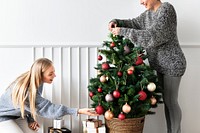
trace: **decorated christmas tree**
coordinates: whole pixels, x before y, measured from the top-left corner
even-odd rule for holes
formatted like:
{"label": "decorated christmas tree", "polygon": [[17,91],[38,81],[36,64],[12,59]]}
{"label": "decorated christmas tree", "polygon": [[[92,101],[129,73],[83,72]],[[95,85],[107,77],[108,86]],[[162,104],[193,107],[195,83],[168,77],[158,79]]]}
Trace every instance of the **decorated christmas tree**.
{"label": "decorated christmas tree", "polygon": [[95,78],[91,78],[88,87],[89,91],[89,95],[92,101],[92,105],[96,110],[97,114],[103,114],[107,120],[111,120],[113,117],[118,118],[122,120],[126,118],[136,118],[144,116],[147,114],[154,113],[149,109],[157,107],[157,104],[161,102],[161,90],[158,84],[157,76],[155,72],[148,64],[148,60],[146,60],[148,57],[143,48],[135,46],[131,41],[121,36],[115,36],[112,34],[109,35],[109,40],[103,42],[103,47],[98,52],[98,58],[99,62],[95,68],[98,74]]}

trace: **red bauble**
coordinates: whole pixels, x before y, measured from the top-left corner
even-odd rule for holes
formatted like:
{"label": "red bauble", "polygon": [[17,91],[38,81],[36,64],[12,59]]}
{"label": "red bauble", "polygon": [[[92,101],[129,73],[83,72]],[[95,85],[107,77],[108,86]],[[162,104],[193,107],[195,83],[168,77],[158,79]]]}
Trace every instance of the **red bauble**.
{"label": "red bauble", "polygon": [[94,93],[93,92],[89,92],[89,96],[92,98],[94,95]]}
{"label": "red bauble", "polygon": [[113,95],[115,98],[119,98],[120,96],[120,92],[117,90],[116,89],[113,93]]}
{"label": "red bauble", "polygon": [[103,92],[102,88],[99,87],[97,91],[100,93]]}
{"label": "red bauble", "polygon": [[124,120],[125,119],[125,115],[122,113],[121,112],[118,116],[118,117],[120,120]]}
{"label": "red bauble", "polygon": [[95,109],[95,111],[98,112],[96,113],[100,115],[104,113],[104,108],[100,105],[98,105]]}
{"label": "red bauble", "polygon": [[114,42],[113,41],[110,45],[111,48],[112,46],[112,48],[116,46]]}
{"label": "red bauble", "polygon": [[135,69],[134,66],[131,66],[127,71],[128,75],[132,75]]}
{"label": "red bauble", "polygon": [[117,77],[122,77],[123,75],[124,74],[120,71],[118,71],[117,75],[119,76]]}
{"label": "red bauble", "polygon": [[104,70],[108,70],[110,67],[108,63],[103,63],[102,66],[103,71]]}
{"label": "red bauble", "polygon": [[103,58],[101,55],[98,55],[98,59],[100,62]]}
{"label": "red bauble", "polygon": [[147,94],[142,90],[137,94],[141,95],[139,96],[139,100],[143,101],[147,98]]}
{"label": "red bauble", "polygon": [[143,63],[143,59],[139,56],[138,56],[135,64],[138,65],[144,64]]}

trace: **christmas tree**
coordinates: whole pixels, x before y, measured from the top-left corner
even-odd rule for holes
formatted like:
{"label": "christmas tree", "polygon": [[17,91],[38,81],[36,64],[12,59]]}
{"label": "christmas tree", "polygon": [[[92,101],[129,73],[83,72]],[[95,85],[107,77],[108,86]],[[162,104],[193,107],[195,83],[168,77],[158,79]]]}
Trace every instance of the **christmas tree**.
{"label": "christmas tree", "polygon": [[[155,72],[145,61],[148,57],[145,51],[142,47],[137,47],[129,40],[121,36],[115,36],[112,34],[109,35],[109,40],[103,42],[103,48],[98,51],[98,59],[99,61],[96,68],[98,72],[97,76],[95,78],[91,78],[88,87],[90,97],[93,102],[92,105],[96,110],[97,114],[103,114],[108,121],[114,117],[122,120],[126,118],[136,118],[141,117],[154,112],[149,109],[157,107],[157,104],[161,102],[161,90],[158,84],[157,76]],[[102,61],[103,57],[107,60]]]}

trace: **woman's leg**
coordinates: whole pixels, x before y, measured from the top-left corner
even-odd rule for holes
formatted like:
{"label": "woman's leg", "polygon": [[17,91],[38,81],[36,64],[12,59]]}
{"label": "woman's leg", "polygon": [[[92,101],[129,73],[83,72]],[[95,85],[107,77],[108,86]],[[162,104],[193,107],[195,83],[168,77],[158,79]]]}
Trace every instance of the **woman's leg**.
{"label": "woman's leg", "polygon": [[19,127],[20,127],[23,132],[24,133],[37,133],[37,131],[34,131],[28,127],[28,123],[27,123],[26,119],[18,118],[20,119],[16,119],[15,121]]}
{"label": "woman's leg", "polygon": [[0,123],[0,132],[3,133],[24,133],[21,129],[16,123],[14,120],[9,120],[1,122]]}
{"label": "woman's leg", "polygon": [[167,130],[170,133],[181,133],[181,118],[182,116],[181,109],[178,103],[178,96],[179,86],[181,79],[181,77],[173,77],[165,75],[163,77],[164,84],[163,85],[163,98],[165,106],[165,112],[166,116],[167,124],[171,124],[167,126],[171,128]]}
{"label": "woman's leg", "polygon": [[[171,124],[170,120],[169,113],[167,106],[164,104],[165,115],[167,128],[167,133],[171,133]],[[159,84],[164,90],[164,75],[160,73],[157,73],[158,77]],[[164,101],[164,98],[163,99]]]}

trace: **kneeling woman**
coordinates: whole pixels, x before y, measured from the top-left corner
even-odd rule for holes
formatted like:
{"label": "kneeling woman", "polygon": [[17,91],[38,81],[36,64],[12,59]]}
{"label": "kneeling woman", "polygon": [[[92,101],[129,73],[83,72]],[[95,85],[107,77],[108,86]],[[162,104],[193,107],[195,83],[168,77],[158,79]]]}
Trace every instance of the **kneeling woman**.
{"label": "kneeling woman", "polygon": [[[61,117],[65,115],[72,115],[83,114],[97,116],[96,112],[90,112],[91,109],[87,108],[80,109],[74,108],[70,108],[63,105],[57,105],[52,103],[46,99],[41,96],[43,88],[43,83],[47,83],[51,84],[53,80],[56,76],[54,67],[52,61],[46,58],[40,58],[34,62],[32,66],[28,72],[24,73],[18,77],[10,85],[6,90],[0,97],[0,125],[1,133],[31,133],[37,131],[40,125],[36,121],[36,114],[46,118],[55,119]],[[26,117],[28,118],[28,125],[24,118]]]}

